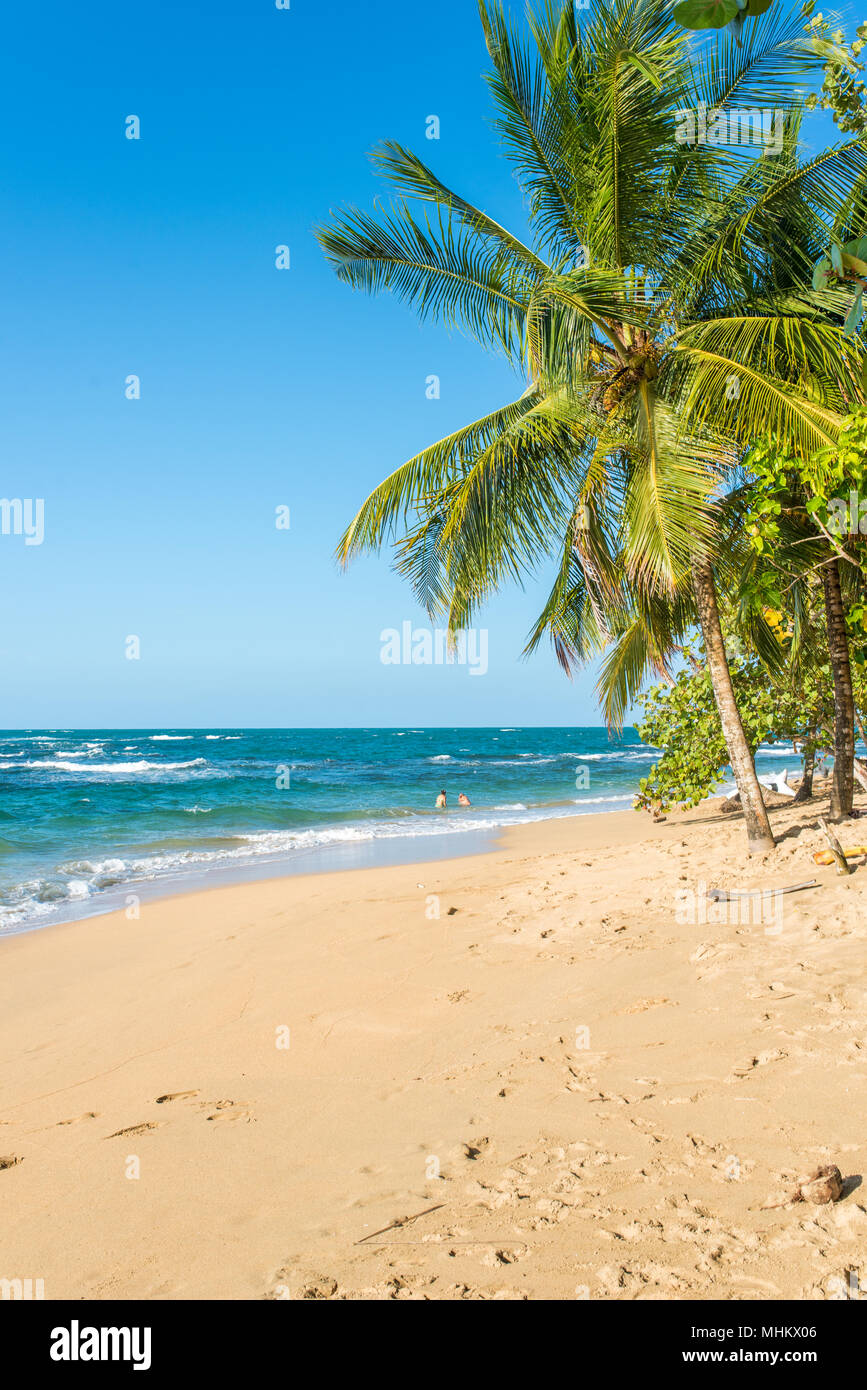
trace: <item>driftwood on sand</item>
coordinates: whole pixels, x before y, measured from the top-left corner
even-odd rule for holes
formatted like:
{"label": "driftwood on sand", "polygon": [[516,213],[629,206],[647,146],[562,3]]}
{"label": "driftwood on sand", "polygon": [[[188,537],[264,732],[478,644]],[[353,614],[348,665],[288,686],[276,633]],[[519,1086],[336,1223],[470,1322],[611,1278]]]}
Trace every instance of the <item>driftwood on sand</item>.
{"label": "driftwood on sand", "polygon": [[851,874],[852,869],[840,844],[823,817],[819,817],[818,823],[824,835],[837,866],[837,872],[841,875]]}
{"label": "driftwood on sand", "polygon": [[707,898],[713,901],[727,901],[753,897],[772,897],[777,894],[787,894],[818,886],[818,880],[812,879],[800,883],[780,888],[758,889],[725,889],[711,888],[707,890]]}

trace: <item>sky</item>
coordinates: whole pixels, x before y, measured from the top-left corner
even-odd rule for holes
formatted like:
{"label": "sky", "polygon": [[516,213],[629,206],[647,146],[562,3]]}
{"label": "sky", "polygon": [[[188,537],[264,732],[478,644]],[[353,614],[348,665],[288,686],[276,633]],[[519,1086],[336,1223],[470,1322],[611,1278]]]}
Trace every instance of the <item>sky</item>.
{"label": "sky", "polygon": [[[332,558],[338,536],[372,486],[421,447],[518,394],[523,387],[504,362],[442,325],[419,325],[413,312],[386,295],[373,299],[338,282],[311,230],[344,202],[369,208],[380,189],[365,154],[386,137],[414,147],[446,181],[519,232],[526,225],[519,190],[498,150],[483,73],[487,62],[474,0],[350,5],[344,0],[197,0],[71,6],[50,0],[6,11],[0,96],[5,137],[0,158],[3,305],[0,338],[0,496],[44,500],[44,539],[29,546],[22,535],[0,535],[0,727],[599,725],[591,670],[567,681],[547,648],[528,661],[520,655],[546,585],[504,593],[478,617],[487,634],[487,666],[382,664],[382,631],[430,625],[384,556],[363,558],[342,574]],[[289,247],[289,269],[275,266],[279,246]],[[439,376],[440,399],[428,399],[426,382]],[[431,115],[439,117],[439,140],[426,139]],[[139,118],[140,139],[127,139],[130,116]],[[279,508],[288,508],[289,528],[276,526]]]}

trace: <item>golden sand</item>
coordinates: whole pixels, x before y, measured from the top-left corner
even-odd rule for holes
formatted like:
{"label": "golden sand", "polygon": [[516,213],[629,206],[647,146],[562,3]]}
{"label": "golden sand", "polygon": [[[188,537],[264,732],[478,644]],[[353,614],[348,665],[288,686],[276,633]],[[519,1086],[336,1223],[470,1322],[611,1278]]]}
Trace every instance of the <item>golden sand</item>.
{"label": "golden sand", "polygon": [[[857,1269],[867,1287],[867,1196],[856,1180],[867,1166],[867,957],[866,867],[846,879],[813,864],[819,802],[771,813],[782,844],[773,858],[745,860],[743,823],[712,805],[656,826],[633,812],[514,828],[495,852],[466,859],[245,884],[147,903],[136,922],[119,913],[0,941],[0,1278],[43,1278],[46,1298],[705,1298],[828,1297]],[[838,1164],[846,1183],[839,1203],[760,1209],[770,1195],[826,1162]],[[704,887],[777,887],[816,876],[820,887],[740,911],[709,907]],[[863,840],[855,822],[840,833],[844,844]]]}

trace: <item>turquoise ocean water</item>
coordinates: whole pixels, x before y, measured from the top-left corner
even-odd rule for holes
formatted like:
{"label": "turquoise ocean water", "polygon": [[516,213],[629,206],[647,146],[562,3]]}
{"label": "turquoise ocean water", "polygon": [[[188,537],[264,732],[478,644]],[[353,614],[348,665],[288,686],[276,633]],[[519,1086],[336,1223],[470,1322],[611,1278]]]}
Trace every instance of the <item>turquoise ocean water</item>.
{"label": "turquoise ocean water", "polygon": [[[240,876],[333,866],[325,851],[355,847],[345,863],[372,863],[384,857],[421,860],[463,850],[468,835],[490,836],[502,827],[540,819],[625,809],[655,755],[630,728],[617,738],[598,728],[418,729],[0,731],[0,931],[17,930],[123,905],[127,893],[179,890],[221,869]],[[797,768],[798,758],[786,747],[759,754],[760,769],[780,771],[781,757]],[[434,799],[444,788],[449,809],[437,812]],[[470,797],[471,808],[457,806],[460,791]]]}

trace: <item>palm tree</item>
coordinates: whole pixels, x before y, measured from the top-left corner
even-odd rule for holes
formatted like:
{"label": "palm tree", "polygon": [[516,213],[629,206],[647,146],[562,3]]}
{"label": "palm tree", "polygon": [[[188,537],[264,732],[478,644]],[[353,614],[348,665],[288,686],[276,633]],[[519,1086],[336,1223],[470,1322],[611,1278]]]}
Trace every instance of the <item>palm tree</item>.
{"label": "palm tree", "polygon": [[[829,224],[865,177],[867,159],[857,140],[803,162],[797,152],[796,83],[819,62],[798,20],[758,19],[741,45],[720,37],[695,61],[664,0],[618,0],[579,19],[572,0],[551,0],[529,17],[530,44],[513,31],[498,3],[480,0],[498,131],[528,200],[531,245],[445,186],[417,156],[393,142],[378,147],[372,158],[399,196],[392,210],[339,212],[316,233],[340,277],[356,288],[393,291],[423,315],[461,324],[483,344],[505,353],[525,382],[513,401],[425,449],[385,479],[366,500],[339,543],[342,562],[398,534],[397,564],[430,612],[446,612],[451,629],[460,629],[493,590],[559,556],[558,573],[541,623],[555,636],[567,608],[566,632],[581,614],[581,651],[603,650],[630,607],[664,608],[690,583],[753,851],[774,843],[731,685],[720,630],[714,559],[723,482],[749,437],[768,427],[802,454],[834,442],[848,391],[855,391],[856,352],[829,317],[840,292],[810,290],[812,264],[827,242]],[[704,113],[746,107],[788,110],[780,149],[773,157],[748,144],[688,143],[677,136]],[[430,206],[434,214],[413,213],[408,198]],[[784,285],[776,272],[784,257],[788,268]],[[813,388],[798,388],[808,370]]]}
{"label": "palm tree", "polygon": [[[768,440],[765,450],[774,458],[777,484],[776,495],[775,544],[771,555],[752,556],[743,569],[747,590],[757,567],[773,571],[791,611],[790,651],[799,659],[805,648],[822,644],[822,625],[834,692],[834,769],[829,817],[836,822],[850,816],[853,804],[856,713],[846,614],[848,603],[864,603],[864,568],[850,543],[845,543],[815,519],[811,505],[811,489],[796,459],[785,457]],[[765,649],[771,660],[780,654],[780,645],[772,642]],[[831,480],[831,490],[841,485],[839,480]]]}

